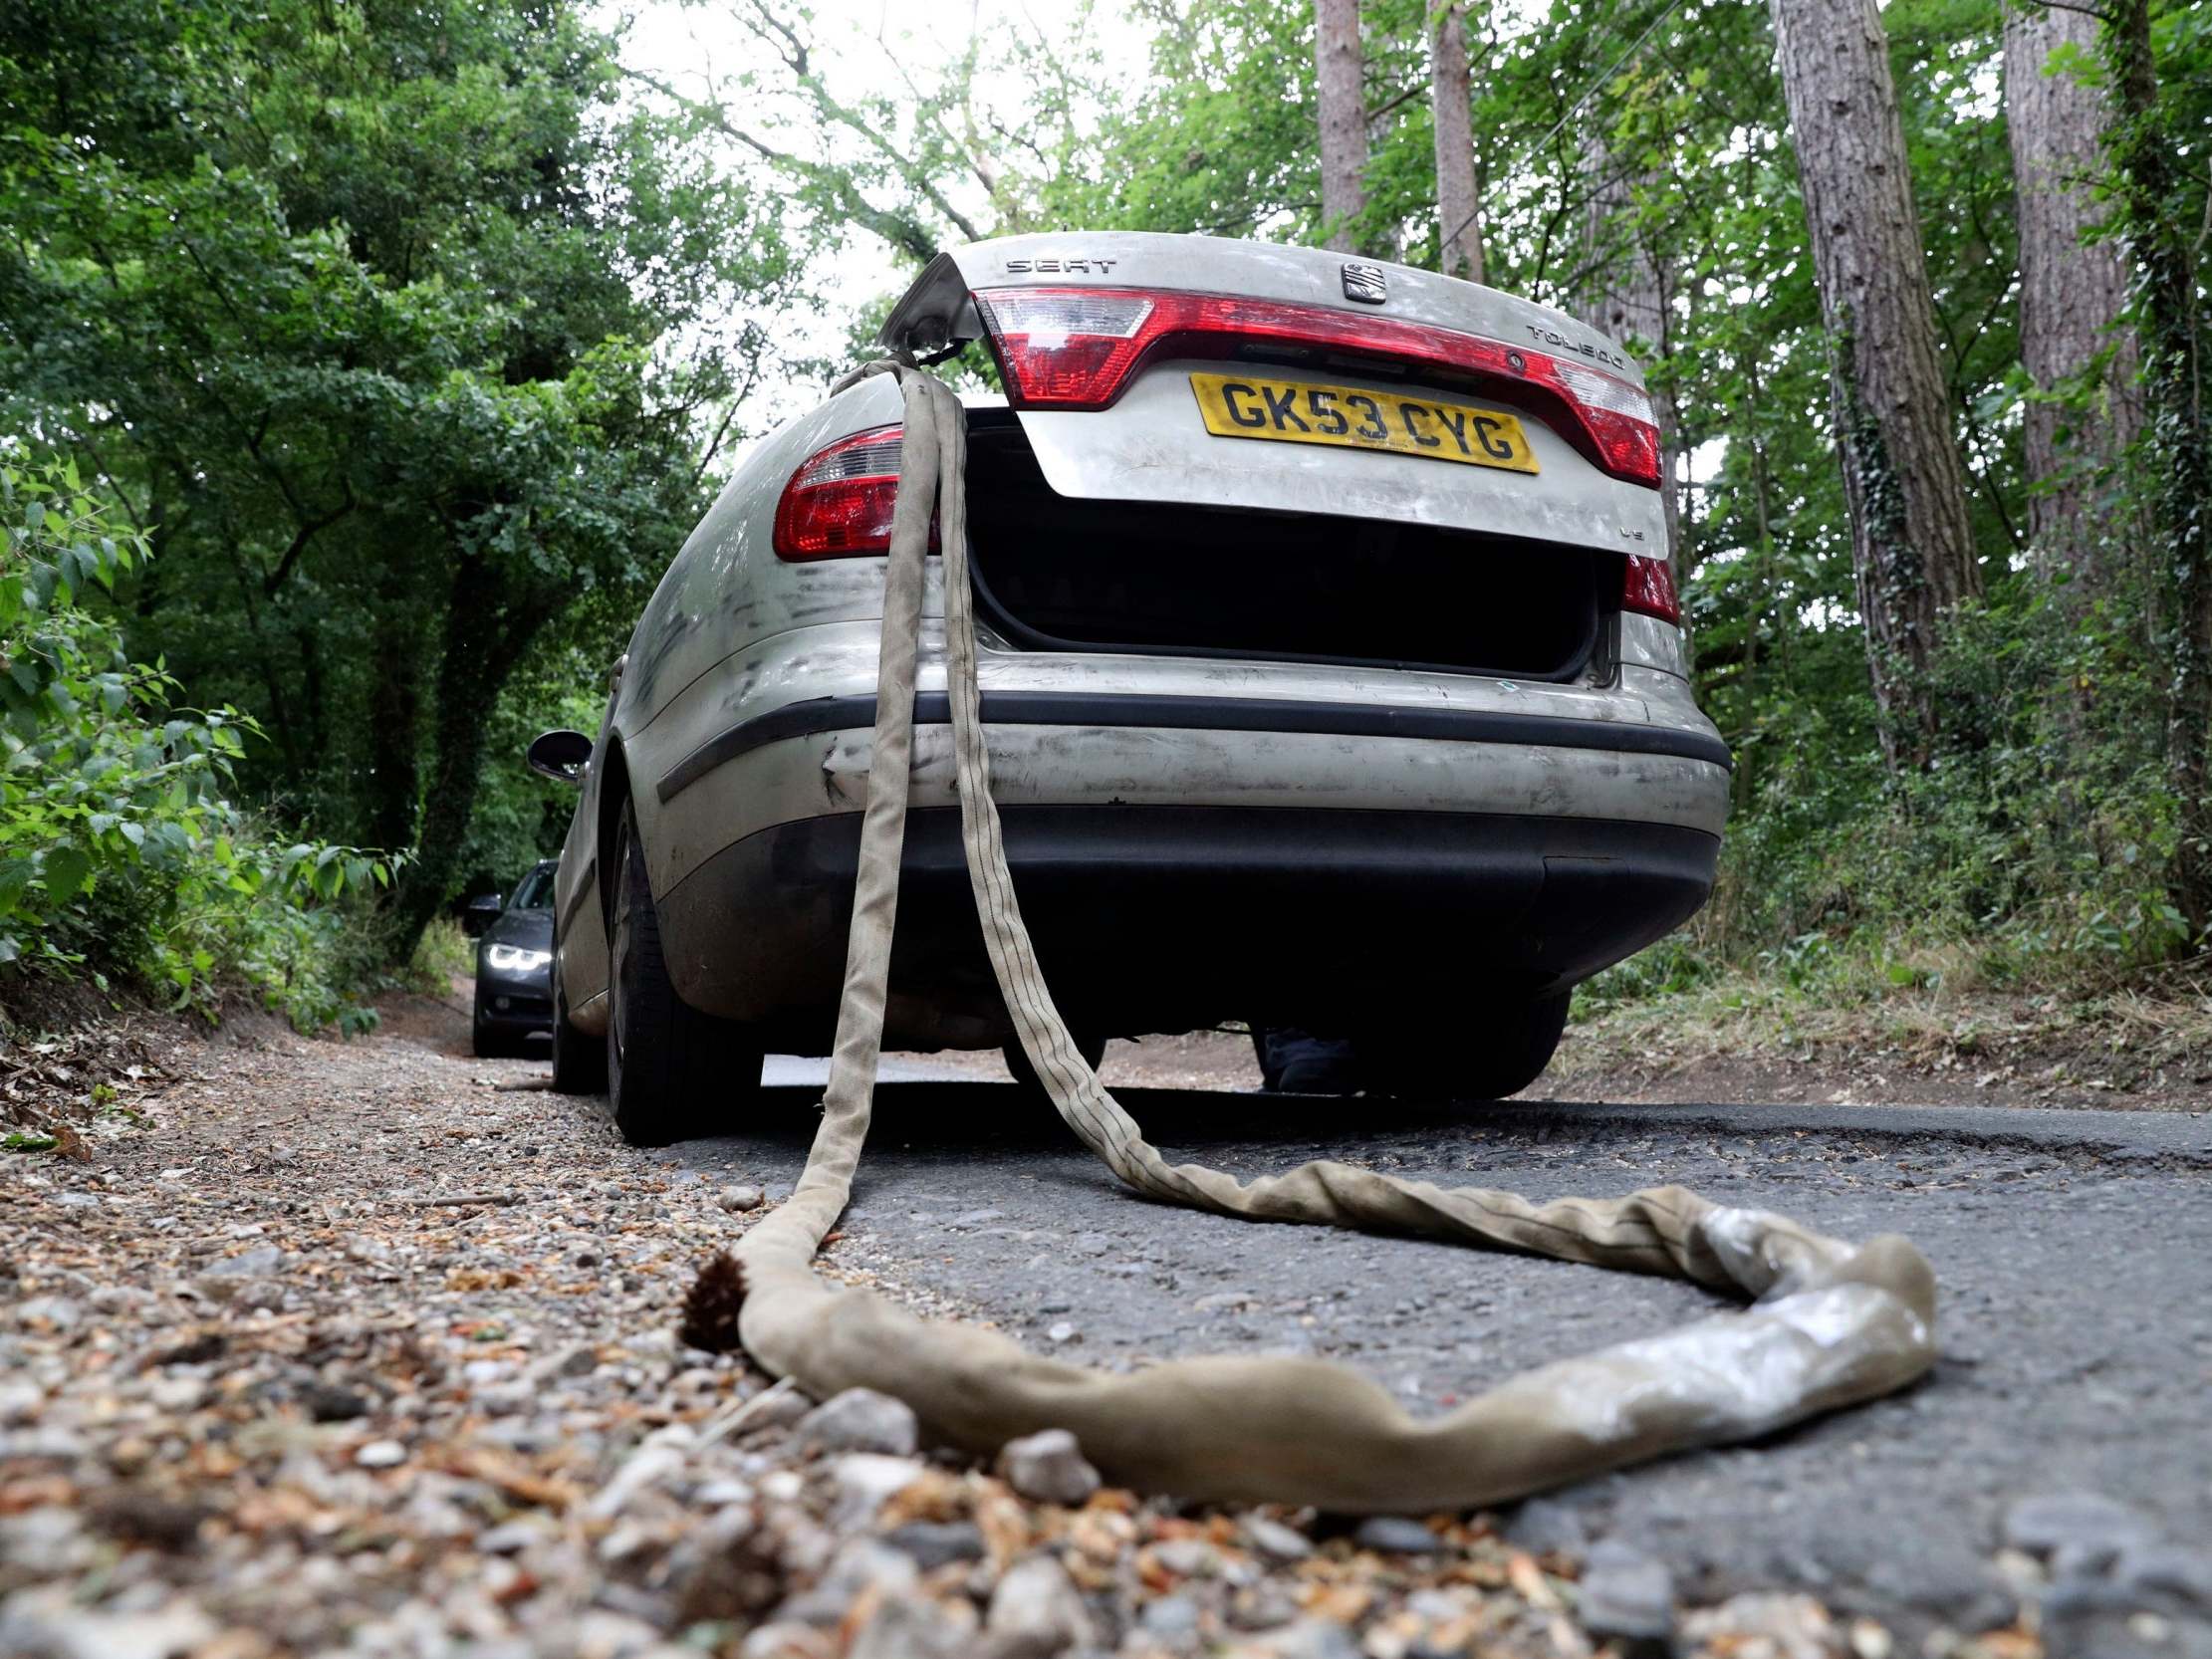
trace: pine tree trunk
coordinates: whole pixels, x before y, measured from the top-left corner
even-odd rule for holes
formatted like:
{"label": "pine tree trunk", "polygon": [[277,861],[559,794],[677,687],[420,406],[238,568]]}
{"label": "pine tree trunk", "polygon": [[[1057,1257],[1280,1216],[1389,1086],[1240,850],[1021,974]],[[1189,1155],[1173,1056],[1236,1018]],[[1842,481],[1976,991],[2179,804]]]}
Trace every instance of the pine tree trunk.
{"label": "pine tree trunk", "polygon": [[1438,202],[1441,272],[1477,283],[1484,282],[1484,261],[1477,180],[1471,126],[1471,97],[1464,5],[1455,1],[1438,11],[1432,41],[1432,115]]}
{"label": "pine tree trunk", "polygon": [[2135,311],[2146,435],[2143,455],[2151,554],[2171,661],[2167,740],[2167,778],[2180,806],[2182,838],[2171,883],[2174,899],[2199,939],[2212,921],[2212,450],[2193,227],[2172,211],[2183,195],[2182,147],[2159,107],[2148,0],[2121,0],[2105,22],[2101,44],[2115,108],[2106,147],[2115,177],[2124,248],[2135,272]]}
{"label": "pine tree trunk", "polygon": [[1930,290],[1885,38],[1875,0],[1771,0],[1777,44],[1832,361],[1833,407],[1844,478],[1859,601],[1886,753],[1892,766],[1922,764],[1952,710],[1939,706],[1929,680],[1945,614],[1980,588],[1963,474],[1938,349]]}
{"label": "pine tree trunk", "polygon": [[[1601,138],[1585,142],[1582,165],[1592,185],[1583,231],[1583,277],[1577,313],[1590,327],[1625,345],[1647,373],[1671,353],[1673,344],[1671,300],[1674,292],[1673,275],[1651,251],[1637,224],[1630,180],[1614,174],[1613,159]],[[1690,574],[1683,561],[1676,455],[1680,427],[1678,402],[1671,384],[1650,384],[1664,454],[1661,487],[1668,551],[1679,590]]]}
{"label": "pine tree trunk", "polygon": [[1358,0],[1315,0],[1317,73],[1323,216],[1326,247],[1345,252],[1358,251],[1356,219],[1364,207],[1363,175],[1366,161],[1366,126]]}
{"label": "pine tree trunk", "polygon": [[2048,569],[2072,573],[2072,592],[2084,600],[2094,592],[2098,544],[2097,477],[2131,445],[2141,425],[2132,341],[2114,331],[2126,302],[2126,273],[2117,243],[2089,239],[2106,209],[2090,192],[2104,165],[2100,142],[2110,109],[2103,89],[2081,79],[2081,69],[2047,71],[2055,47],[2079,52],[2087,69],[2099,44],[2097,19],[2078,10],[2015,4],[2005,13],[2004,96],[2013,162],[2019,235],[2021,360],[2034,386],[2048,394],[2083,373],[2101,352],[2118,347],[2097,398],[2074,408],[2031,400],[2024,411],[2025,468],[2034,488],[2028,507],[2031,546]]}

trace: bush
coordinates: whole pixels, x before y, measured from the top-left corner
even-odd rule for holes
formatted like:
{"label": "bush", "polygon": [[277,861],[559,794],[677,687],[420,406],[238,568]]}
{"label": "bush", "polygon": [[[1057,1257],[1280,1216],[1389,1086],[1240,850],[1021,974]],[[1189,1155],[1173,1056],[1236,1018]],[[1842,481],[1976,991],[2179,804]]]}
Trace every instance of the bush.
{"label": "bush", "polygon": [[472,979],[475,972],[476,946],[456,919],[441,916],[427,924],[413,951],[404,979],[410,989],[429,995],[446,995],[454,978]]}
{"label": "bush", "polygon": [[1868,698],[1769,696],[1735,735],[1741,769],[1714,901],[1688,928],[1592,981],[1577,1001],[1584,1017],[1635,1002],[1703,990],[1727,977],[1743,988],[1840,1004],[1877,999],[1893,991],[1991,986],[2091,994],[2139,982],[2201,945],[2169,895],[2182,816],[2165,772],[2160,670],[2139,644],[2149,629],[2117,599],[2088,613],[2066,602],[2064,587],[2023,572],[1954,614],[1936,664],[1936,695],[1975,714],[1922,768],[1885,768]]}
{"label": "bush", "polygon": [[360,1029],[374,1020],[353,997],[366,959],[360,945],[366,896],[391,879],[391,861],[352,847],[291,839],[232,802],[233,767],[259,726],[233,709],[194,710],[169,707],[175,684],[160,666],[129,661],[115,622],[85,605],[149,554],[144,536],[112,527],[103,503],[83,487],[73,463],[0,467],[0,970],[94,977],[122,974],[212,1016],[225,983],[242,983],[301,1028]]}

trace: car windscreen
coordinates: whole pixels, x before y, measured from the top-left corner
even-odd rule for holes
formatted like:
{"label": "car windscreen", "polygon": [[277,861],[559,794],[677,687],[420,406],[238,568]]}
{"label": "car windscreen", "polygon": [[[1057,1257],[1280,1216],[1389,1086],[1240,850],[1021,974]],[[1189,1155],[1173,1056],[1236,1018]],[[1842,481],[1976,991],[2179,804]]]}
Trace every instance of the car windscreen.
{"label": "car windscreen", "polygon": [[552,886],[555,864],[543,863],[534,867],[523,879],[510,902],[509,909],[548,909],[552,903]]}

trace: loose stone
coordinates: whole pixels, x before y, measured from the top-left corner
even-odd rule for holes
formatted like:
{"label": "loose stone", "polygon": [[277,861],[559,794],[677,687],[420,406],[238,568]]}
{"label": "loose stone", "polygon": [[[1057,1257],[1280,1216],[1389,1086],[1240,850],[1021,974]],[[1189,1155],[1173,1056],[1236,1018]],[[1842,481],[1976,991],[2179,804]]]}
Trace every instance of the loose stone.
{"label": "loose stone", "polygon": [[1400,1517],[1370,1517],[1359,1524],[1353,1535],[1355,1544],[1359,1547],[1388,1553],[1417,1554],[1433,1553],[1442,1546],[1434,1533],[1418,1522]]}
{"label": "loose stone", "polygon": [[406,1461],[407,1450],[398,1440],[380,1439],[364,1444],[355,1454],[354,1460],[357,1465],[369,1469],[383,1469],[395,1467]]}
{"label": "loose stone", "polygon": [[1247,1517],[1243,1525],[1246,1536],[1262,1554],[1275,1561],[1288,1562],[1304,1559],[1313,1553],[1313,1543],[1307,1537],[1289,1526],[1265,1517]]}
{"label": "loose stone", "polygon": [[1083,1457],[1075,1435],[1064,1429],[1050,1429],[1006,1443],[999,1454],[997,1472],[1022,1496],[1035,1501],[1073,1507],[1083,1504],[1101,1487],[1101,1476]]}
{"label": "loose stone", "polygon": [[801,1442],[828,1451],[871,1452],[897,1456],[911,1456],[918,1444],[918,1425],[912,1410],[902,1402],[870,1389],[855,1388],[844,1391],[801,1418],[795,1432]]}
{"label": "loose stone", "polygon": [[1672,1633],[1674,1589],[1670,1573],[1661,1562],[1616,1540],[1604,1540],[1591,1549],[1580,1584],[1580,1610],[1584,1623],[1594,1636],[1621,1638],[1630,1642],[1662,1642]]}
{"label": "loose stone", "polygon": [[2102,1495],[2078,1492],[2034,1496],[2014,1504],[2004,1516],[2005,1541],[2031,1553],[2066,1557],[2068,1569],[2100,1570],[2126,1549],[2155,1542],[2158,1529],[2142,1514]]}
{"label": "loose stone", "polygon": [[991,1597],[985,1626],[1001,1659],[1044,1659],[1093,1640],[1093,1625],[1081,1597],[1066,1570],[1054,1556],[1039,1554],[1019,1560],[1002,1576]]}
{"label": "loose stone", "polygon": [[916,1521],[904,1524],[883,1535],[882,1542],[910,1556],[921,1570],[926,1572],[955,1561],[976,1561],[985,1558],[986,1546],[982,1531],[971,1521],[942,1522]]}

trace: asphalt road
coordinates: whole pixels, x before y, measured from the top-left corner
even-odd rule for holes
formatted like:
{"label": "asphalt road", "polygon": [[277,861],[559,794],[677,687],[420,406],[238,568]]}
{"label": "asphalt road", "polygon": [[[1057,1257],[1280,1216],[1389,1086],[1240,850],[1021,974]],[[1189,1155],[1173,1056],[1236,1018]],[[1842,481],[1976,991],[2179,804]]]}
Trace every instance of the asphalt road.
{"label": "asphalt road", "polygon": [[[1999,1622],[2013,1603],[1995,1562],[2010,1506],[2039,1494],[2096,1493],[2128,1505],[2187,1547],[2212,1541],[2212,1116],[1958,1108],[1547,1106],[1444,1109],[1380,1102],[1128,1089],[1120,1097],[1162,1148],[1249,1175],[1328,1155],[1443,1182],[1510,1187],[1540,1198],[1679,1181],[1726,1202],[1774,1208],[1847,1239],[1896,1230],[1917,1242],[1939,1274],[1942,1360],[1932,1378],[1906,1394],[1748,1447],[1703,1453],[1588,1483],[1521,1508],[1511,1525],[1535,1547],[1616,1538],[1662,1559],[1697,1600],[1758,1588],[1797,1588],[1911,1628]],[[1304,1352],[1348,1361],[1394,1390],[1413,1410],[1433,1409],[1534,1365],[1681,1322],[1713,1304],[1689,1286],[1420,1242],[1243,1223],[1149,1203],[1120,1188],[1049,1114],[1004,1083],[886,1080],[841,1252],[926,1304],[995,1321],[1032,1344],[1107,1367],[1197,1351]],[[784,1191],[803,1165],[820,1066],[776,1062],[770,1118],[755,1135],[693,1144],[666,1155],[710,1179],[750,1178]]]}

